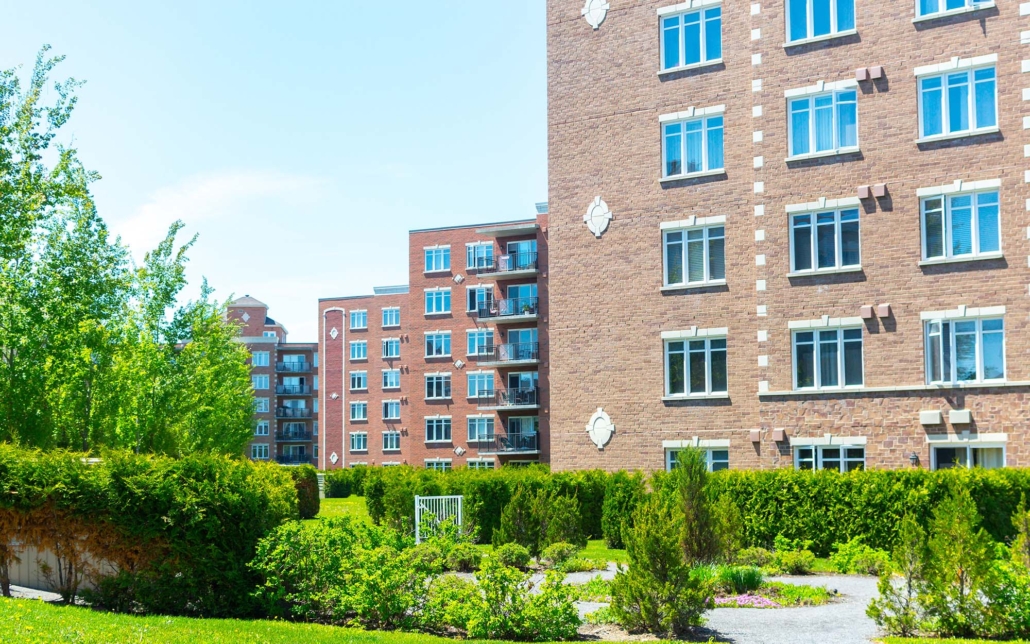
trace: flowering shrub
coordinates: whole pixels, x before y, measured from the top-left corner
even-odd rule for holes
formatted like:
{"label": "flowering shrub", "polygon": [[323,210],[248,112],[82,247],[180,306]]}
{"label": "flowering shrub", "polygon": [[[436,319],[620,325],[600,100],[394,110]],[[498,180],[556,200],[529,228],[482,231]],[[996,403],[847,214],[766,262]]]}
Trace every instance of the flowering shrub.
{"label": "flowering shrub", "polygon": [[749,608],[779,608],[782,606],[774,601],[760,595],[748,594],[744,594],[735,596],[717,597],[715,600],[716,607]]}

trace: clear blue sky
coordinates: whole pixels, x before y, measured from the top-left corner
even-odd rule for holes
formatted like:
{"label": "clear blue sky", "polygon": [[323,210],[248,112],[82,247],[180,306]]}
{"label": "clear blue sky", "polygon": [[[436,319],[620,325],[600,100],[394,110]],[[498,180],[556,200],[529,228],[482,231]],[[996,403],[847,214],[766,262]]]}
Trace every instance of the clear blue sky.
{"label": "clear blue sky", "polygon": [[191,295],[205,275],[220,296],[249,294],[271,305],[270,314],[288,327],[291,340],[315,340],[318,297],[368,293],[372,286],[407,282],[407,229],[530,217],[535,202],[546,200],[546,69],[544,4],[542,0],[397,2],[343,0],[318,2],[48,2],[4,2],[4,36],[0,41],[0,68],[22,65],[26,75],[41,44],[67,56],[56,76],[85,80],[77,110],[66,131],[87,166],[104,176],[93,188],[102,215],[139,258],[161,238],[171,220],[182,219],[199,239],[190,257]]}

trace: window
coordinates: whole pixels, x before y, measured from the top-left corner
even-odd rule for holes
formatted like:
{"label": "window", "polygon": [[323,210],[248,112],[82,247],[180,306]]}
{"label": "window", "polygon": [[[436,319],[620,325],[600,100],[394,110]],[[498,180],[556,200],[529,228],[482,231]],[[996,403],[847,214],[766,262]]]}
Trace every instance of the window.
{"label": "window", "polygon": [[428,374],[425,376],[426,394],[426,399],[449,399],[451,396],[451,374]]}
{"label": "window", "polygon": [[278,338],[278,336],[277,332],[273,331],[264,331],[262,334],[263,337],[268,338]]}
{"label": "window", "polygon": [[491,470],[495,469],[495,462],[491,459],[469,459],[467,462],[468,468],[474,470]]}
{"label": "window", "polygon": [[317,421],[313,421],[312,426],[312,435],[317,437],[318,433],[318,423]]}
{"label": "window", "polygon": [[719,115],[705,118],[667,123],[663,124],[663,177],[672,178],[706,172],[723,170],[723,117]]}
{"label": "window", "polygon": [[425,314],[437,314],[450,313],[451,309],[451,293],[449,288],[444,289],[425,290]]}
{"label": "window", "polygon": [[994,4],[992,0],[919,0],[918,7],[918,14],[920,17],[948,13],[959,13],[963,11],[974,10],[988,2],[990,7]]}
{"label": "window", "polygon": [[389,370],[383,370],[383,381],[382,385],[384,389],[391,389],[400,388],[400,369],[391,369]]}
{"label": "window", "polygon": [[468,331],[468,345],[467,352],[468,356],[488,355],[492,354],[493,348],[493,331],[488,329]]}
{"label": "window", "polygon": [[425,418],[426,442],[449,442],[451,439],[451,417],[439,417],[435,418]]}
{"label": "window", "polygon": [[452,471],[452,465],[450,460],[434,459],[427,459],[425,462],[427,469],[443,472]]}
{"label": "window", "polygon": [[367,341],[354,341],[350,343],[350,360],[367,360]]}
{"label": "window", "polygon": [[726,338],[714,339],[680,340],[666,341],[666,396],[707,395],[727,392]]}
{"label": "window", "polygon": [[487,441],[492,441],[494,438],[494,417],[467,417],[468,427],[468,442]]}
{"label": "window", "polygon": [[467,376],[468,382],[468,398],[493,398],[494,394],[494,376],[492,372],[468,372]]}
{"label": "window", "polygon": [[826,37],[855,30],[855,13],[854,0],[788,0],[787,31],[789,42]]}
{"label": "window", "polygon": [[400,419],[400,401],[383,401],[383,418],[386,420],[396,420]]}
{"label": "window", "polygon": [[857,125],[857,91],[847,90],[789,100],[789,141],[790,157],[824,153],[828,154],[858,150]]}
{"label": "window", "polygon": [[999,445],[988,446],[984,445],[949,445],[947,446],[933,446],[932,466],[935,470],[955,468],[967,468],[980,467],[986,469],[993,469],[1005,467],[1005,450],[1003,446]]}
{"label": "window", "polygon": [[662,36],[661,43],[662,69],[669,70],[719,61],[722,57],[721,7],[712,7],[704,10],[663,17],[661,21]]}
{"label": "window", "polygon": [[367,329],[367,310],[355,310],[350,312],[350,329]]}
{"label": "window", "polygon": [[400,450],[400,432],[393,431],[383,432],[382,439],[383,437],[383,451],[396,451]]}
{"label": "window", "polygon": [[382,311],[383,318],[382,325],[384,328],[389,327],[395,327],[400,326],[400,307],[393,307],[391,308],[384,308]]}
{"label": "window", "polygon": [[494,248],[492,243],[473,243],[466,245],[467,254],[466,261],[467,269],[472,270],[477,269],[492,268],[494,264],[493,255]]}
{"label": "window", "polygon": [[926,260],[970,257],[1000,252],[999,192],[995,191],[930,197],[922,200],[923,256]]}
{"label": "window", "polygon": [[832,271],[844,268],[860,266],[859,215],[858,209],[849,209],[818,213],[808,213],[793,215],[791,219],[791,271],[795,273],[824,270]]}
{"label": "window", "polygon": [[352,421],[367,421],[367,402],[352,402],[350,405],[350,417]]}
{"label": "window", "polygon": [[269,460],[269,444],[255,444],[251,446],[251,458],[257,460]]}
{"label": "window", "polygon": [[725,278],[725,238],[723,225],[679,230],[671,230],[664,233],[665,253],[665,286],[673,286],[691,284],[703,284],[711,282],[723,282]]}
{"label": "window", "polygon": [[252,366],[257,367],[265,367],[269,366],[269,359],[270,353],[266,351],[257,351],[252,354]]}
{"label": "window", "polygon": [[256,390],[260,390],[269,389],[269,375],[252,375],[252,388]]}
{"label": "window", "polygon": [[834,470],[845,472],[864,469],[865,463],[865,448],[861,446],[835,445],[833,446],[799,446],[794,449],[796,469],[805,470]]}
{"label": "window", "polygon": [[966,133],[972,134],[979,130],[997,127],[996,71],[993,66],[919,78],[919,89],[920,136],[924,138]]}
{"label": "window", "polygon": [[446,271],[450,270],[450,247],[437,247],[435,248],[425,248],[425,272],[429,272]]}
{"label": "window", "polygon": [[383,340],[382,341],[382,358],[400,358],[400,338],[388,338]]}
{"label": "window", "polygon": [[256,408],[255,407],[256,412],[261,413],[265,413],[269,411],[269,398],[265,398],[255,398]]}
{"label": "window", "polygon": [[864,379],[863,373],[862,328],[855,329],[834,329],[814,331],[796,331],[793,336],[794,351],[795,389],[817,389],[862,386]]}
{"label": "window", "polygon": [[269,436],[269,421],[258,421],[256,425],[254,435],[259,436]]}
{"label": "window", "polygon": [[352,371],[350,374],[350,390],[365,390],[368,388],[367,379],[367,372],[363,371]]}
{"label": "window", "polygon": [[[729,469],[729,449],[703,449],[702,451],[707,464],[707,469],[711,472],[725,470]],[[666,469],[670,471],[679,465],[679,456],[682,450],[666,450]]]}
{"label": "window", "polygon": [[367,432],[356,432],[350,434],[350,451],[355,452],[362,452],[367,451]]}
{"label": "window", "polygon": [[288,422],[283,424],[282,433],[287,436],[304,438],[307,428],[306,423],[302,422]]}
{"label": "window", "polygon": [[480,286],[467,289],[467,311],[472,312],[482,310],[488,310],[492,308],[494,301],[494,294],[493,287],[487,286]]}
{"label": "window", "polygon": [[432,333],[427,333],[425,337],[425,357],[438,357],[451,355],[451,336],[450,332],[436,332]]}
{"label": "window", "polygon": [[989,319],[931,320],[926,322],[926,358],[927,382],[933,384],[943,384],[965,382],[996,381],[1005,380],[1004,320],[1000,318]]}

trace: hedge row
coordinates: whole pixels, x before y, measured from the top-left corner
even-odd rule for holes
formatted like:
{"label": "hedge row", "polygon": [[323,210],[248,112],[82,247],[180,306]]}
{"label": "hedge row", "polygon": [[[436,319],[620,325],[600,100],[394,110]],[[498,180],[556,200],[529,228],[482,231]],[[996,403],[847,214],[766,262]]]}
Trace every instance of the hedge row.
{"label": "hedge row", "polygon": [[[830,554],[833,545],[861,535],[872,548],[892,549],[902,517],[909,513],[927,526],[932,512],[953,484],[971,490],[987,530],[997,541],[1009,541],[1014,533],[1011,518],[1023,493],[1030,497],[1030,470],[1009,468],[994,470],[873,470],[848,473],[799,471],[790,469],[754,471],[730,470],[710,477],[713,496],[728,495],[743,515],[746,546],[770,547],[777,535],[812,541],[811,549],[822,557]],[[638,474],[589,471],[550,473],[543,465],[518,469],[434,471],[407,467],[367,468],[362,489],[353,493],[364,493],[372,520],[411,531],[414,520],[414,495],[463,494],[465,523],[478,528],[480,542],[489,543],[517,484],[521,483],[534,493],[542,489],[576,497],[579,502],[581,531],[591,539],[605,538],[610,547],[621,547],[621,534],[635,509],[661,472],[646,481]]]}
{"label": "hedge row", "polygon": [[[298,517],[297,493],[290,472],[277,466],[215,456],[192,456],[176,459],[117,452],[105,453],[99,461],[87,461],[80,453],[26,451],[0,444],[0,574],[27,545],[61,555],[61,593],[71,599],[80,588],[96,587],[90,599],[96,605],[113,609],[204,616],[246,616],[256,614],[251,594],[259,580],[249,568],[258,541],[283,522]],[[114,566],[118,572],[93,564],[98,558]]]}

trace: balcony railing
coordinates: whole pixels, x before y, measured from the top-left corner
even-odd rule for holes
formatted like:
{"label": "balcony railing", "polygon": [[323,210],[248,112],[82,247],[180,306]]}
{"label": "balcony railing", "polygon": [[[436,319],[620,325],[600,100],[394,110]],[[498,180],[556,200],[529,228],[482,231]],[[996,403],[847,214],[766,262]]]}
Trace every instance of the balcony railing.
{"label": "balcony railing", "polygon": [[506,343],[488,347],[488,351],[475,357],[482,363],[501,363],[535,361],[540,360],[539,342],[525,342],[521,343]]}
{"label": "balcony railing", "polygon": [[276,460],[279,464],[290,465],[311,464],[313,456],[304,452],[303,454],[284,454],[276,455]]}
{"label": "balcony railing", "polygon": [[289,430],[287,431],[277,431],[275,434],[275,440],[278,442],[310,442],[313,440],[311,431],[305,430]]}
{"label": "balcony railing", "polygon": [[312,366],[311,363],[306,361],[302,362],[276,362],[276,371],[286,373],[298,373],[311,371]]}
{"label": "balcony railing", "polygon": [[283,385],[281,384],[276,386],[276,395],[311,395],[311,387],[307,385]]}
{"label": "balcony railing", "polygon": [[539,297],[524,297],[522,298],[508,298],[493,301],[477,309],[477,317],[481,319],[499,318],[525,316],[533,316],[538,315],[539,309],[538,303]]}
{"label": "balcony railing", "polygon": [[276,418],[310,418],[312,413],[310,408],[278,407],[277,407],[275,412]]}
{"label": "balcony railing", "polygon": [[538,270],[538,252],[523,252],[521,253],[512,253],[498,256],[494,261],[485,266],[477,267],[478,273],[483,274],[491,273],[500,274]]}
{"label": "balcony railing", "polygon": [[514,453],[539,452],[539,442],[537,433],[525,434],[520,433],[495,436],[482,440],[478,441],[478,451],[481,453]]}
{"label": "balcony railing", "polygon": [[504,391],[499,391],[495,393],[492,402],[483,403],[483,402],[478,403],[482,406],[486,405],[498,407],[525,407],[538,405],[538,389],[534,388],[517,388]]}

